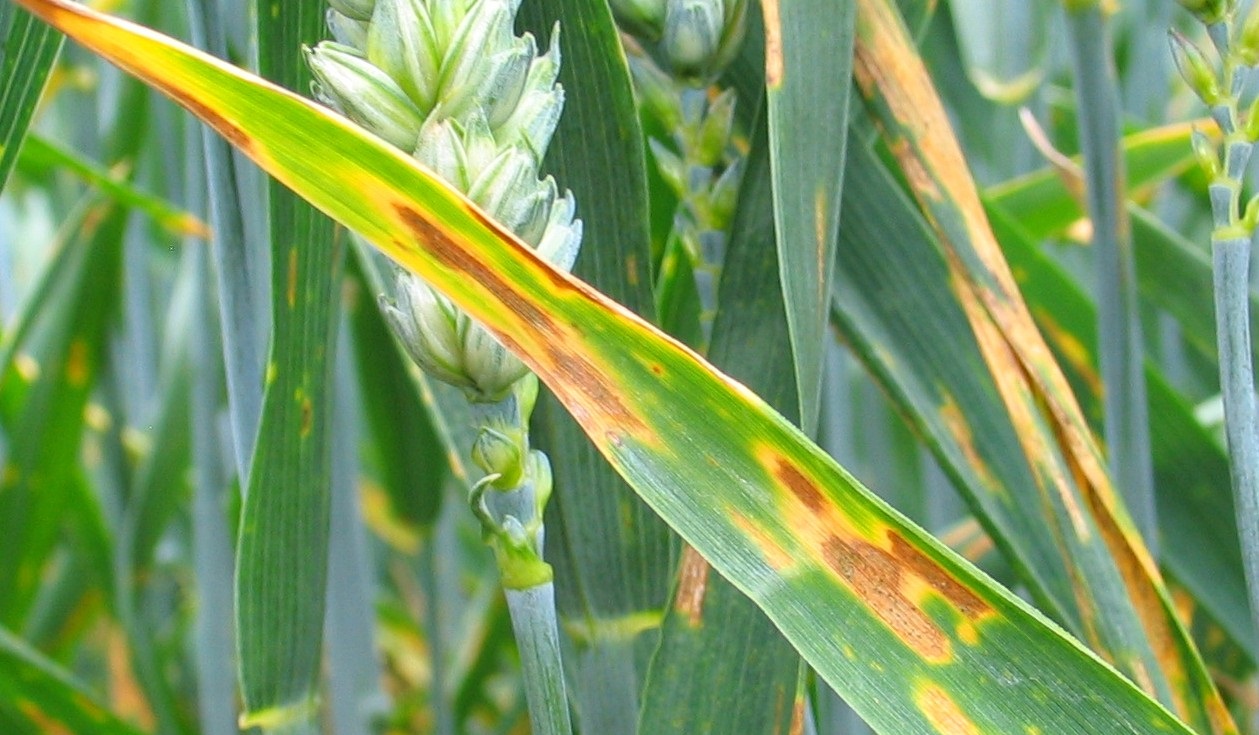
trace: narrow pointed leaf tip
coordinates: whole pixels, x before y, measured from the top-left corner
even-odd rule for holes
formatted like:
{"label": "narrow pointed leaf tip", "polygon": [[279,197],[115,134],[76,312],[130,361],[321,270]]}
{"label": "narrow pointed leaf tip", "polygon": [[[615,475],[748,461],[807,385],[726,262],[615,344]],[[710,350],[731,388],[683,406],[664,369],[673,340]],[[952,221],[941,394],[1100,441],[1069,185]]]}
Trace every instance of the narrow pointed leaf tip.
{"label": "narrow pointed leaf tip", "polygon": [[58,0],[19,0],[79,41],[172,96],[222,133],[263,168],[424,279],[491,330],[547,383],[631,486],[717,569],[762,607],[814,668],[879,731],[904,733],[1037,732],[1087,735],[1102,721],[1114,733],[1191,732],[1183,724],[1021,601],[992,582],[871,494],[750,391],[711,368],[693,353],[575,279],[554,269],[413,161],[319,107],[146,30]]}

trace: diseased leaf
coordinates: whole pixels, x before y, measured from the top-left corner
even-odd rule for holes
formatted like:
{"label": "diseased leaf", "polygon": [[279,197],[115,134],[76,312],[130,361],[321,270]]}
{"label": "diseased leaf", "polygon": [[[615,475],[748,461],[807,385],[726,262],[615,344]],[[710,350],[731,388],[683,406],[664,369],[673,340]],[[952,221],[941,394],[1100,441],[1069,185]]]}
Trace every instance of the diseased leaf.
{"label": "diseased leaf", "polygon": [[[1089,643],[1133,679],[1204,732],[1235,733],[1236,727],[1177,614],[1156,566],[1118,498],[1097,445],[1066,380],[1030,316],[997,243],[940,100],[907,33],[888,0],[859,0],[856,79],[943,250],[957,302],[961,304],[980,348],[987,371],[993,375],[1026,456],[1038,478],[1039,501],[1057,509],[1051,516],[1071,568],[1098,571],[1096,579],[1081,575],[1074,580],[1082,631],[1087,631]],[[1112,609],[1130,609],[1132,614],[1112,614]]]}
{"label": "diseased leaf", "polygon": [[24,353],[0,374],[0,421],[8,441],[6,463],[0,475],[0,624],[20,629],[39,588],[43,570],[62,527],[76,472],[78,452],[85,425],[85,409],[105,355],[108,327],[117,312],[123,230],[127,211],[95,199],[84,203],[66,224],[68,242],[64,243],[49,271],[48,308],[19,321],[32,325],[23,343],[13,343],[14,351]]}
{"label": "diseased leaf", "polygon": [[879,730],[904,733],[1013,732],[1093,733],[1102,721],[1114,733],[1191,732],[1185,725],[1018,599],[876,498],[755,395],[575,278],[554,271],[502,229],[410,159],[312,104],[154,34],[63,2],[21,0],[60,28],[182,102],[275,176],[445,293],[495,333],[547,383],[629,484],[717,569],[757,603],[823,678]]}
{"label": "diseased leaf", "polygon": [[[576,644],[575,656],[568,658],[571,687],[582,730],[609,734],[633,732],[646,660],[658,641],[657,624],[668,595],[678,547],[676,537],[608,465],[558,401],[544,390],[532,420],[531,439],[550,459],[556,485],[546,516],[547,556],[556,569],[556,595],[562,625]],[[519,19],[523,27],[546,39],[558,21],[563,59],[560,80],[565,92],[564,112],[542,168],[574,194],[584,230],[583,245],[573,272],[646,319],[654,320],[646,171],[642,138],[625,56],[607,4],[580,0],[532,0],[521,5]]]}
{"label": "diseased leaf", "polygon": [[[714,572],[692,548],[683,552],[670,607],[665,614],[660,645],[654,655],[644,693],[638,731],[645,734],[669,731],[744,734],[790,732],[801,660],[771,623],[735,586]],[[745,171],[722,277],[709,355],[715,365],[722,366],[793,421],[799,422],[796,378],[775,243],[766,114],[762,111]]]}

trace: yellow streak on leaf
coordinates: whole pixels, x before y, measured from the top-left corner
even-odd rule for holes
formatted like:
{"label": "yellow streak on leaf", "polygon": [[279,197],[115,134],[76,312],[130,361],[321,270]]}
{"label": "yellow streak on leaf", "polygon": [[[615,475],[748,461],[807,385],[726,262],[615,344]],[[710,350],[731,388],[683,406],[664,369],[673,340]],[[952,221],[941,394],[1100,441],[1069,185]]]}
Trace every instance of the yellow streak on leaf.
{"label": "yellow streak on leaf", "polygon": [[914,703],[936,730],[943,735],[983,735],[983,731],[971,721],[952,698],[946,690],[932,683],[926,683],[916,688],[914,695]]}
{"label": "yellow streak on leaf", "polygon": [[27,719],[36,724],[40,731],[46,735],[75,735],[71,729],[62,722],[48,715],[33,701],[23,698],[16,701],[17,708]]}
{"label": "yellow streak on leaf", "polygon": [[780,16],[779,7],[779,0],[762,0],[765,32],[765,49],[766,83],[769,88],[774,89],[781,87],[784,71],[784,66]]}
{"label": "yellow streak on leaf", "polygon": [[177,234],[186,235],[209,241],[212,236],[212,231],[209,225],[201,219],[189,213],[179,213],[167,226]]}
{"label": "yellow streak on leaf", "polygon": [[1060,326],[1051,314],[1039,308],[1036,313],[1038,323],[1063,356],[1086,383],[1090,392],[1100,397],[1103,391],[1102,380],[1091,360],[1089,351],[1081,341],[1073,334]]}
{"label": "yellow streak on leaf", "polygon": [[295,389],[294,398],[299,411],[299,434],[302,439],[308,437],[313,428],[314,418],[314,408],[313,403],[309,395],[304,388],[300,388]]}
{"label": "yellow streak on leaf", "polygon": [[780,545],[767,530],[762,528],[751,520],[747,518],[731,507],[727,507],[725,513],[731,520],[756,546],[761,552],[764,559],[769,566],[781,574],[787,574],[796,563],[791,554]]}
{"label": "yellow streak on leaf", "polygon": [[942,421],[946,429],[957,444],[967,463],[977,474],[986,490],[996,493],[1003,493],[1003,488],[979,453],[973,441],[973,434],[962,411],[952,396],[946,396],[944,404],[938,409]]}
{"label": "yellow streak on leaf", "polygon": [[360,507],[364,523],[378,537],[392,548],[406,554],[418,553],[421,540],[419,530],[411,525],[395,514],[393,505],[384,487],[371,480],[362,477],[359,482]]}
{"label": "yellow streak on leaf", "polygon": [[115,625],[109,625],[107,635],[107,651],[111,683],[110,690],[113,710],[126,719],[136,721],[145,731],[153,731],[156,725],[156,720],[143,689],[140,685],[133,670],[128,638],[121,628]]}
{"label": "yellow streak on leaf", "polygon": [[39,377],[41,373],[40,366],[37,360],[27,353],[19,353],[13,357],[13,364],[17,374],[25,383],[34,383]]}

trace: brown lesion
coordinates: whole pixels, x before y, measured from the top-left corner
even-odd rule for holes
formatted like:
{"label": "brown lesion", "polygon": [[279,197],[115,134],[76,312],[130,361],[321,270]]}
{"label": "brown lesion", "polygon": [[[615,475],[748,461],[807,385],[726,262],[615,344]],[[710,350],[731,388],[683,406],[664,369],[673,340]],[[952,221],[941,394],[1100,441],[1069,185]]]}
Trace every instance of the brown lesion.
{"label": "brown lesion", "polygon": [[798,468],[783,457],[777,457],[774,472],[776,476],[809,511],[816,513],[826,507],[826,499],[823,493]]}
{"label": "brown lesion", "polygon": [[[404,203],[394,203],[393,207],[400,220],[430,255],[444,266],[474,280],[495,297],[506,311],[530,327],[536,334],[536,350],[530,350],[521,342],[500,328],[490,329],[506,348],[519,356],[544,378],[549,385],[580,421],[591,417],[586,411],[574,410],[574,406],[595,406],[604,419],[624,431],[645,429],[643,422],[622,400],[618,387],[607,380],[604,373],[587,359],[574,351],[562,349],[561,345],[572,341],[574,328],[560,324],[491,268],[471,254],[445,231],[422,213]],[[572,284],[549,268],[538,268],[539,273],[550,279],[555,287],[572,290]],[[470,205],[466,211],[496,233],[504,233],[501,226]]]}
{"label": "brown lesion", "polygon": [[792,716],[789,727],[789,735],[803,735],[805,726],[805,700],[803,694],[797,694],[793,702]]}
{"label": "brown lesion", "polygon": [[254,139],[241,128],[214,109],[192,96],[186,91],[170,84],[163,79],[147,76],[148,81],[204,122],[228,141],[232,146],[251,158],[257,159]]}
{"label": "brown lesion", "polygon": [[894,633],[909,647],[927,660],[943,662],[951,658],[951,643],[941,630],[902,590],[902,579],[906,569],[900,560],[888,552],[864,541],[843,539],[833,535],[823,543],[823,558],[835,573],[845,580],[867,607]]}
{"label": "brown lesion", "polygon": [[295,308],[297,299],[298,281],[298,264],[299,266],[298,252],[296,247],[291,247],[289,252],[287,278],[286,281],[286,302],[290,309]]}
{"label": "brown lesion", "polygon": [[962,584],[944,569],[913,546],[899,534],[890,530],[886,533],[892,544],[891,555],[913,574],[918,577],[968,619],[974,620],[992,611],[991,606],[971,590]]}
{"label": "brown lesion", "polygon": [[313,404],[309,397],[302,395],[299,402],[300,416],[300,435],[303,439],[308,436],[313,428],[314,416],[314,411]]}
{"label": "brown lesion", "polygon": [[989,604],[895,530],[885,529],[886,548],[859,537],[820,487],[798,467],[782,456],[774,456],[771,461],[773,474],[800,504],[808,522],[791,523],[805,543],[820,547],[822,561],[850,587],[875,616],[912,649],[928,661],[945,662],[952,657],[952,640],[941,626],[925,613],[918,592],[925,588],[945,601],[972,623],[992,611]]}
{"label": "brown lesion", "polygon": [[687,545],[683,550],[678,572],[678,587],[674,602],[674,609],[681,614],[691,628],[700,628],[703,623],[703,607],[706,596],[708,579],[711,569],[705,560],[691,546]]}

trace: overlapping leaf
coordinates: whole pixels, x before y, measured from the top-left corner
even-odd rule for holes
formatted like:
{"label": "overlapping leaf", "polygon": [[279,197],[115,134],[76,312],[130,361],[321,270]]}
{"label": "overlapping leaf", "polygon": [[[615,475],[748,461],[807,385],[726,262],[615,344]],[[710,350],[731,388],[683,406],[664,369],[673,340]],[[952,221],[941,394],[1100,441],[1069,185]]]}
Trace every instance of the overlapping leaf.
{"label": "overlapping leaf", "polygon": [[1037,502],[1052,510],[1053,532],[1073,573],[1071,597],[1079,608],[1073,623],[1098,651],[1204,732],[1237,731],[1176,612],[1154,563],[1117,498],[1095,442],[1067,382],[1035,326],[994,237],[943,108],[906,31],[886,0],[859,0],[856,77],[944,251],[954,289],[1012,421],[1018,426],[1018,438],[1036,476]]}
{"label": "overlapping leaf", "polygon": [[492,330],[545,380],[634,489],[718,569],[761,606],[818,672],[879,729],[889,732],[1094,732],[1100,721],[1112,732],[1190,732],[1183,724],[1080,646],[873,496],[749,391],[580,282],[553,271],[491,221],[413,162],[314,106],[145,30],[107,20],[68,2],[22,0],[58,27],[183,103],[279,179],[443,291]]}

